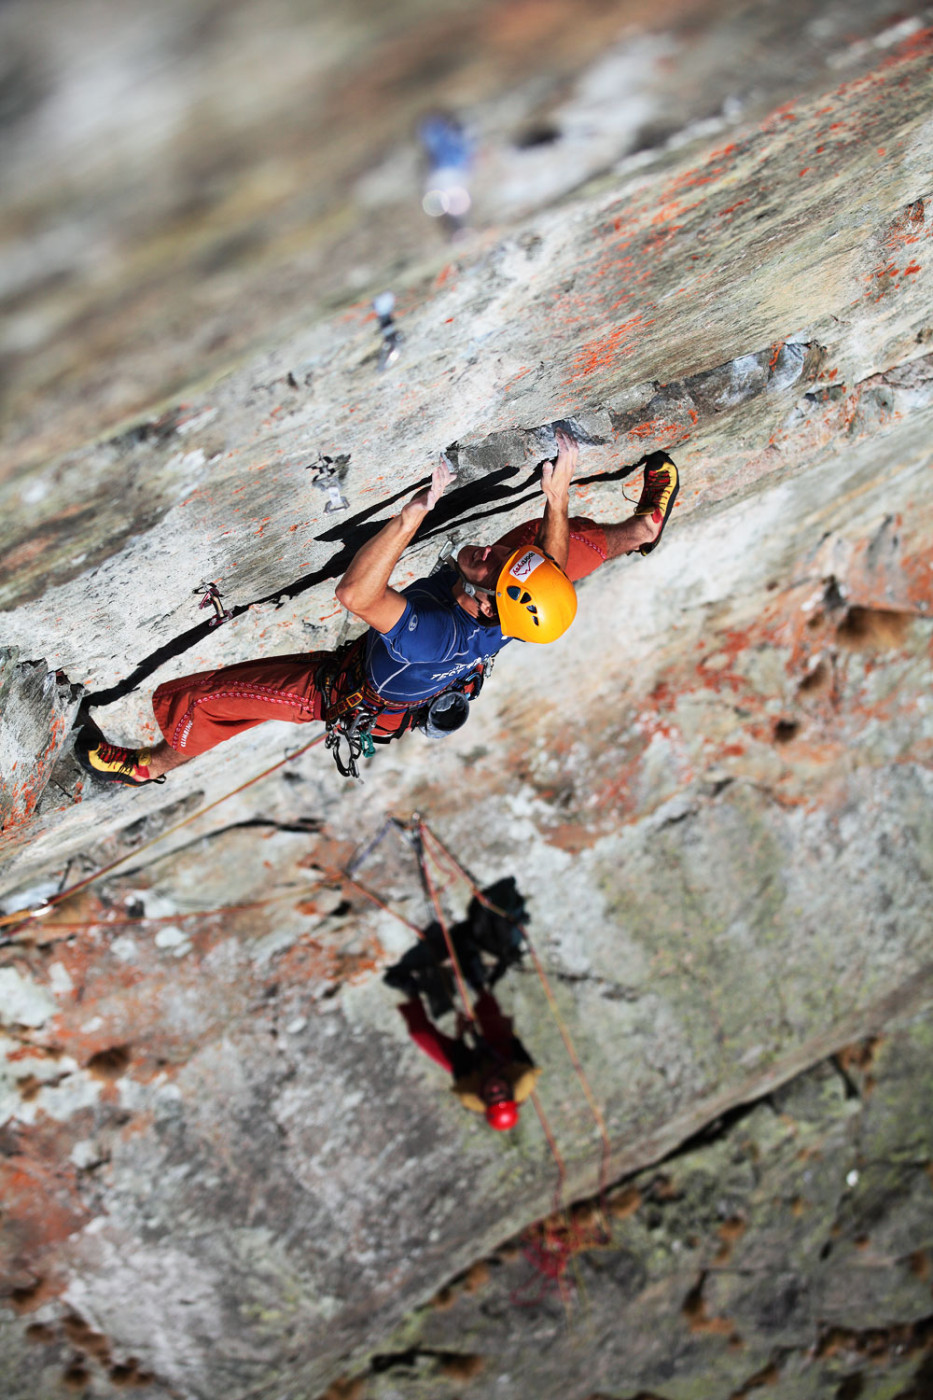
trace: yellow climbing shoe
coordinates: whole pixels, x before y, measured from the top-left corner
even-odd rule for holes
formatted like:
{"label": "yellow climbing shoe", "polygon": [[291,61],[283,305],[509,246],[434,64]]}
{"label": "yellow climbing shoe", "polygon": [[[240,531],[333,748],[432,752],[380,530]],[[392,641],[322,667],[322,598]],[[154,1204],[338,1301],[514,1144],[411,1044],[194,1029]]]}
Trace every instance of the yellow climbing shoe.
{"label": "yellow climbing shoe", "polygon": [[679,491],[679,478],[676,466],[666,454],[656,454],[661,460],[655,465],[646,465],[642,493],[634,514],[640,516],[650,515],[656,523],[660,521],[661,527],[655,539],[641,546],[639,552],[644,556],[653,551],[659,542]]}
{"label": "yellow climbing shoe", "polygon": [[96,780],[103,783],[117,783],[134,786],[140,786],[150,782],[164,782],[164,775],[157,777],[150,776],[151,751],[147,749],[131,749],[109,743],[91,729],[84,727],[79,733],[75,746],[75,754],[82,767]]}

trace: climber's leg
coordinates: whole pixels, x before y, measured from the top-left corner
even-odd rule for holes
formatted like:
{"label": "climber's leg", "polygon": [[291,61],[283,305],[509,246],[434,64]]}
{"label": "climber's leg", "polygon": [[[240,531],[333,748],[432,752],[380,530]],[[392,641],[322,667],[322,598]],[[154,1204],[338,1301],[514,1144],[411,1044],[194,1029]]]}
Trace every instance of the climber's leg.
{"label": "climber's leg", "polygon": [[106,742],[89,730],[83,731],[75,748],[80,762],[97,780],[138,785],[161,778],[164,774],[242,732],[274,718],[302,724],[322,718],[322,703],[315,686],[315,675],[326,653],[309,653],[247,662],[207,672],[184,676],[159,686],[153,696],[153,710],[164,739],[150,750],[124,749]]}
{"label": "climber's leg", "polygon": [[679,487],[679,478],[676,466],[666,454],[653,454],[645,466],[643,489],[634,513],[629,519],[617,524],[603,525],[606,541],[607,558],[615,558],[637,550],[645,556],[655,548],[675,502]]}
{"label": "climber's leg", "polygon": [[[636,551],[646,555],[656,546],[677,496],[679,482],[677,468],[665,454],[653,453],[646,463],[642,493],[634,512],[628,519],[617,523],[596,522],[583,517],[571,517],[570,522],[570,545],[566,572],[571,581],[576,582],[598,569],[603,563]],[[533,543],[538,534],[541,520],[535,519],[514,528],[497,542],[511,549],[517,549]]]}

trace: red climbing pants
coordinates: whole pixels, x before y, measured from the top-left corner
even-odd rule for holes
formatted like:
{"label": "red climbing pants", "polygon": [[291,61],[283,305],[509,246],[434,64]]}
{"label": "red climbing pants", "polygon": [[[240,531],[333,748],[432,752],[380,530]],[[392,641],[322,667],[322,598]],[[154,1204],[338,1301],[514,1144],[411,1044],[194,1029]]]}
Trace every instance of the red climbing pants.
{"label": "red climbing pants", "polygon": [[328,653],[318,652],[259,659],[182,677],[158,686],[152,700],[154,715],[169,746],[189,756],[197,756],[232,737],[271,719],[303,723],[322,719],[322,700],[314,685],[314,675]]}
{"label": "red climbing pants", "polygon": [[[314,685],[314,675],[329,653],[317,652],[256,660],[182,677],[158,686],[152,699],[154,713],[165,740],[174,749],[192,758],[237,735],[270,719],[301,723],[322,719],[322,701]],[[566,573],[573,582],[584,578],[606,561],[606,543],[603,529],[586,518],[572,518],[570,522],[570,549]],[[541,521],[533,519],[507,533],[500,542],[516,549],[534,541]]]}
{"label": "red climbing pants", "polygon": [[[456,1073],[454,1061],[465,1053],[462,1040],[448,1036],[430,1021],[418,996],[399,1005],[398,1010],[405,1020],[412,1040],[429,1057],[451,1073]],[[512,1019],[504,1015],[494,997],[488,990],[484,989],[476,999],[473,1009],[479,1031],[488,1046],[506,1063],[511,1063],[514,1057],[513,1042],[514,1036]]]}
{"label": "red climbing pants", "polygon": [[[576,582],[592,573],[606,561],[606,538],[602,527],[592,521],[582,517],[570,518],[570,542],[568,560],[565,572],[572,582]],[[507,545],[514,550],[534,542],[541,522],[536,518],[512,529],[498,543]]]}

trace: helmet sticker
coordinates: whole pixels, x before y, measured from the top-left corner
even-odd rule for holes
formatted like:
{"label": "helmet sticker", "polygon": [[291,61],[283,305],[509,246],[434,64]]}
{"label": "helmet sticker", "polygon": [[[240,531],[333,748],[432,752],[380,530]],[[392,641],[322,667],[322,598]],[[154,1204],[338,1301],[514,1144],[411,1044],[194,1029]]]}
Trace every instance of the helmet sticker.
{"label": "helmet sticker", "polygon": [[545,562],[544,557],[535,550],[528,550],[516,560],[509,570],[509,575],[520,581],[527,579],[539,565]]}

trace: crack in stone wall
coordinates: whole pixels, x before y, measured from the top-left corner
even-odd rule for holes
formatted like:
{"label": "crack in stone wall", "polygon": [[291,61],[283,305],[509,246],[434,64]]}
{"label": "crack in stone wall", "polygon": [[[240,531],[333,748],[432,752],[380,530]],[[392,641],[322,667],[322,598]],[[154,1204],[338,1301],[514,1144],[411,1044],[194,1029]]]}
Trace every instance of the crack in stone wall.
{"label": "crack in stone wall", "polygon": [[[449,1336],[471,1340],[478,1394],[494,1384],[509,1393],[520,1365],[535,1373],[539,1396],[581,1395],[593,1400],[673,1399],[688,1393],[698,1357],[684,1373],[674,1358],[696,1350],[703,1354],[700,1387],[740,1400],[765,1386],[803,1397],[855,1397],[872,1392],[868,1376],[884,1377],[885,1393],[909,1400],[924,1395],[933,1356],[933,1318],[927,1308],[933,1246],[928,1213],[915,1238],[908,1220],[921,1221],[933,1184],[930,1137],[899,1188],[899,1204],[873,1212],[871,1175],[882,1165],[866,1139],[878,1141],[877,1101],[901,1092],[888,1077],[899,1054],[915,1055],[929,1037],[929,1019],[925,1017],[886,1036],[853,1043],[784,1085],[719,1119],[672,1150],[655,1165],[613,1184],[604,1196],[576,1202],[571,1212],[533,1226],[451,1281],[406,1324],[408,1346],[372,1358],[366,1371],[350,1370],[326,1392],[326,1399],[427,1396],[440,1379],[434,1361]],[[823,1293],[823,1316],[804,1297],[791,1257],[800,1237],[830,1279],[834,1246],[846,1259],[839,1266],[847,1273],[878,1237],[894,1229],[906,1253],[896,1262],[906,1291],[872,1326],[851,1326],[840,1320],[845,1294]],[[566,1274],[566,1318],[555,1291],[541,1279],[536,1304],[521,1303],[519,1280],[529,1275],[535,1239],[568,1230],[577,1232],[577,1269]],[[679,1331],[666,1319],[661,1347],[640,1331],[644,1299],[680,1282]],[[855,1066],[861,1081],[853,1102],[840,1064]],[[595,1343],[582,1358],[574,1334],[585,1325]],[[591,1290],[616,1279],[610,1303]],[[545,1364],[515,1353],[540,1346]],[[893,1267],[882,1246],[881,1268]],[[914,1199],[910,1182],[921,1185],[921,1195]],[[690,1259],[701,1259],[691,1278]],[[874,1225],[865,1232],[866,1210]],[[729,1316],[729,1298],[739,1311]]]}

